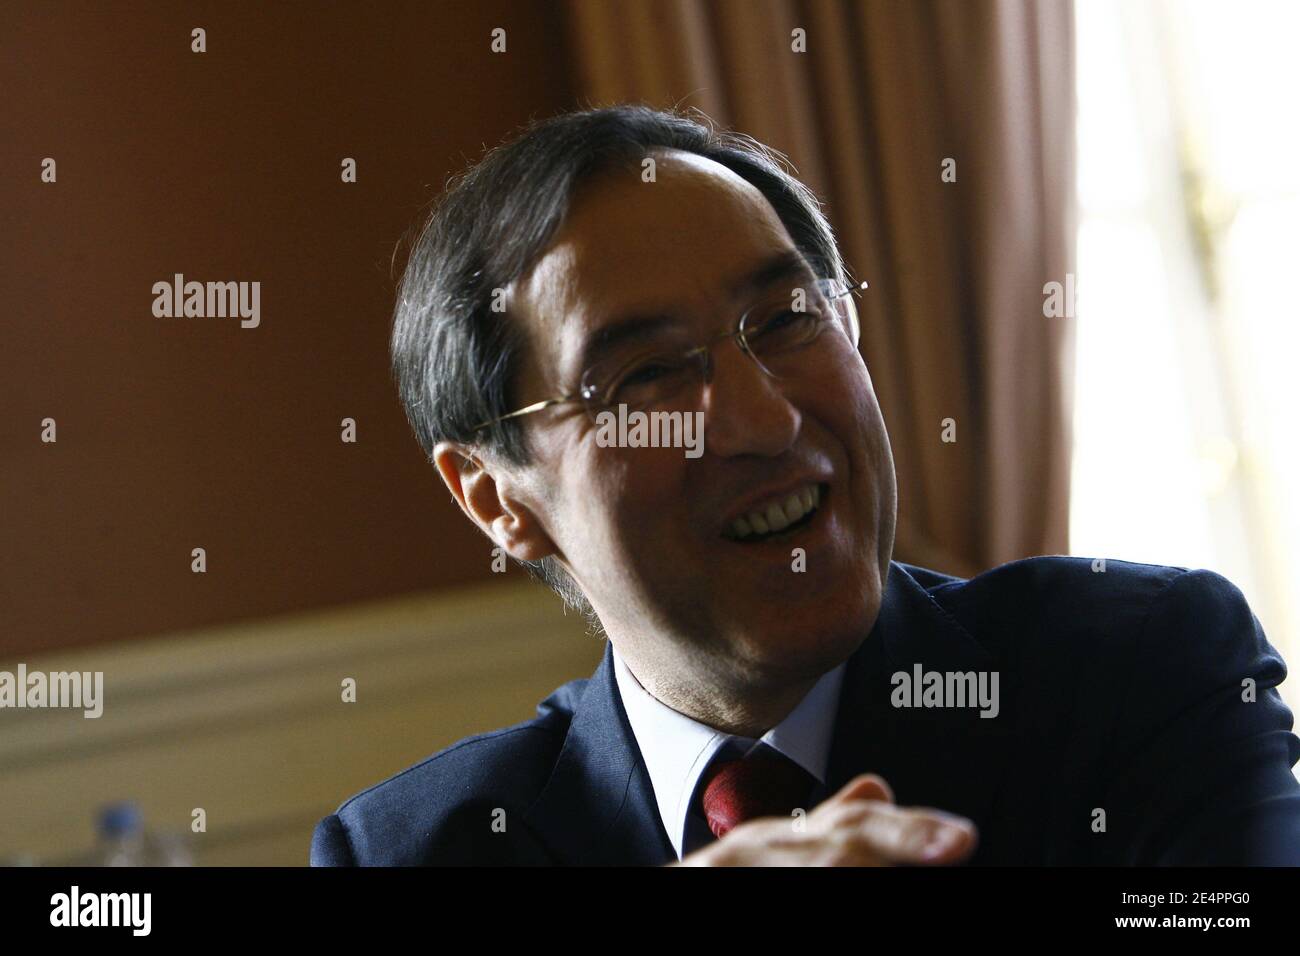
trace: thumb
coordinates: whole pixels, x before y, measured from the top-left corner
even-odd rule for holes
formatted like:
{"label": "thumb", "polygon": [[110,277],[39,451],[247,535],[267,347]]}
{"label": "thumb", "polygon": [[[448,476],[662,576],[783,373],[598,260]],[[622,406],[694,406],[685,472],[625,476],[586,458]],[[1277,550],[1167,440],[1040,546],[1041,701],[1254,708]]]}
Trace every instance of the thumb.
{"label": "thumb", "polygon": [[856,777],[829,799],[837,802],[849,800],[877,800],[893,804],[895,796],[886,781],[881,777],[875,774],[863,774]]}

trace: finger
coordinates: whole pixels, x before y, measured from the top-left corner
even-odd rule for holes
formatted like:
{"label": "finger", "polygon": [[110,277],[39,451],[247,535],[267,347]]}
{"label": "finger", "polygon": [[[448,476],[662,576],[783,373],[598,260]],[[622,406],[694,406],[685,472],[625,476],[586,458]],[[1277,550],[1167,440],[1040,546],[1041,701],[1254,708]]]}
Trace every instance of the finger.
{"label": "finger", "polygon": [[974,851],[978,843],[978,830],[974,823],[966,818],[930,808],[918,808],[919,812],[925,813],[937,818],[935,826],[931,833],[931,840],[922,853],[922,862],[928,864],[948,864],[958,862],[970,856]]}
{"label": "finger", "polygon": [[876,803],[858,824],[868,844],[875,850],[896,862],[923,864],[943,864],[956,862],[966,857],[974,849],[976,832],[973,822],[957,816],[936,811],[898,808],[888,804]]}
{"label": "finger", "polygon": [[856,777],[829,799],[838,802],[849,800],[877,800],[892,804],[894,800],[893,792],[886,781],[877,774],[864,774]]}
{"label": "finger", "polygon": [[723,838],[684,857],[677,865],[719,867],[774,866],[804,866],[813,863],[822,845],[800,831],[793,831],[788,821],[773,818],[751,820],[733,829]]}

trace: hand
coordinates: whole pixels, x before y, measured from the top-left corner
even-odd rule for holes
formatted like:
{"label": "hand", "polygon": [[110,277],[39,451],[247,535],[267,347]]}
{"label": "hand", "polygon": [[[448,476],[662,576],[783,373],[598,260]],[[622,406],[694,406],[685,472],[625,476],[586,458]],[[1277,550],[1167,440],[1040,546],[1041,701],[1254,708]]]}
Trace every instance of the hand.
{"label": "hand", "polygon": [[974,852],[978,831],[971,820],[930,808],[902,808],[894,805],[892,791],[881,777],[869,774],[859,776],[807,815],[801,832],[794,827],[794,818],[769,817],[751,820],[734,828],[724,837],[670,865],[713,866],[784,865],[803,866],[886,866],[898,864],[946,865],[959,862]]}

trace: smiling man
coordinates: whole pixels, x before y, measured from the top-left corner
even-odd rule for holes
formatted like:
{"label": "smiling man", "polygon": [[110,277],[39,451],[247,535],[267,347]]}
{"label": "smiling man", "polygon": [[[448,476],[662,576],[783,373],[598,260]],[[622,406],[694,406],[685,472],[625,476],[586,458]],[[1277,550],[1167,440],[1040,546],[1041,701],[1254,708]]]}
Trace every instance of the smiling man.
{"label": "smiling man", "polygon": [[[1300,789],[1290,771],[1300,749],[1275,686],[1286,672],[1237,589],[1216,574],[1111,561],[1102,574],[1084,560],[1037,557],[965,581],[892,560],[897,491],[888,435],[858,343],[856,295],[816,199],[760,144],[685,115],[629,106],[569,114],[534,125],[455,181],[416,244],[401,287],[392,340],[394,368],[413,429],[458,504],[482,531],[598,625],[608,643],[596,674],[557,689],[529,722],[462,741],[348,801],[316,827],[312,864],[825,863],[1300,863]],[[703,425],[703,453],[600,439],[602,414],[694,414]]]}

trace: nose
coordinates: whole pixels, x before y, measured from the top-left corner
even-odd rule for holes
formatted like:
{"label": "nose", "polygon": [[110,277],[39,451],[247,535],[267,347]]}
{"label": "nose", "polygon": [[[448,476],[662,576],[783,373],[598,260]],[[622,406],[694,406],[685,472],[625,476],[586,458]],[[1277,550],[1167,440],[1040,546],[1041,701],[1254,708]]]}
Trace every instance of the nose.
{"label": "nose", "polygon": [[798,437],[803,417],[782,391],[780,381],[768,374],[750,357],[733,345],[712,349],[709,378],[705,387],[701,409],[704,413],[704,438],[706,450],[723,458],[747,454],[768,457],[778,456],[790,449]]}

